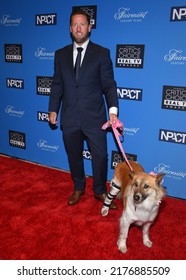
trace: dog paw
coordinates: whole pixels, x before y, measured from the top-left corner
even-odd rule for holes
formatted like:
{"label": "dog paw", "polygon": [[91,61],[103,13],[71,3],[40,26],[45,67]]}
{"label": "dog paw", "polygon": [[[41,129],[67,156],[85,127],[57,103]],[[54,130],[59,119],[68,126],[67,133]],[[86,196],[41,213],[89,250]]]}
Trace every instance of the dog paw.
{"label": "dog paw", "polygon": [[107,216],[109,211],[109,208],[107,208],[103,207],[101,210],[101,215],[103,216]]}
{"label": "dog paw", "polygon": [[153,244],[150,240],[145,240],[144,243],[144,245],[150,248],[151,246],[152,248],[152,244]]}
{"label": "dog paw", "polygon": [[119,251],[123,252],[121,253],[126,253],[127,251],[127,247],[125,246],[118,246]]}
{"label": "dog paw", "polygon": [[123,252],[121,253],[126,253],[127,252],[127,248],[125,242],[121,242],[119,239],[117,243],[119,251]]}

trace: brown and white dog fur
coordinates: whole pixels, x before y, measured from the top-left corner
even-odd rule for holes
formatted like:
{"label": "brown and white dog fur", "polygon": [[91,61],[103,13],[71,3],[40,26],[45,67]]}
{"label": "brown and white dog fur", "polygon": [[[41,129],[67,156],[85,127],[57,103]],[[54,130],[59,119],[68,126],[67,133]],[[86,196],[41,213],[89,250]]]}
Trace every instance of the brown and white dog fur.
{"label": "brown and white dog fur", "polygon": [[117,242],[118,248],[122,253],[127,253],[127,247],[126,242],[130,225],[134,223],[139,226],[142,226],[143,244],[148,247],[152,247],[152,243],[149,238],[149,229],[151,225],[154,221],[158,213],[160,203],[165,194],[165,190],[161,185],[162,179],[165,174],[151,174],[145,173],[144,168],[138,163],[130,160],[130,164],[133,170],[131,172],[128,165],[124,162],[118,163],[115,169],[115,172],[111,181],[111,188],[110,192],[107,197],[101,211],[102,216],[106,216],[108,214],[109,208],[108,206],[112,199],[116,196],[119,191],[121,191],[121,197],[123,204],[123,210],[122,215],[120,219],[120,230],[119,237]]}

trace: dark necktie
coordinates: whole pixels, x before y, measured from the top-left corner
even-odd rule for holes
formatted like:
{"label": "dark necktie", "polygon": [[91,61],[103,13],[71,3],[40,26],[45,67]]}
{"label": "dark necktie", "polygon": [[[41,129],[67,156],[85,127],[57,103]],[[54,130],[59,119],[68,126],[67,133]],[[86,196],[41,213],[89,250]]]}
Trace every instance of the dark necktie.
{"label": "dark necktie", "polygon": [[77,50],[78,52],[75,65],[75,70],[76,80],[78,80],[79,72],[81,61],[81,53],[83,50],[83,48],[82,47],[78,47]]}

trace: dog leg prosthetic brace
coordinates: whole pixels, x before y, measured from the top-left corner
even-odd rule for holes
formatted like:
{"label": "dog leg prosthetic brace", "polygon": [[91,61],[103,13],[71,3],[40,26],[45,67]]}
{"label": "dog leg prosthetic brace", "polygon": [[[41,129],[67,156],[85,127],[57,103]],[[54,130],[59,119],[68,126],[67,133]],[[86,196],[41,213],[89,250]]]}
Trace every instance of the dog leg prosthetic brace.
{"label": "dog leg prosthetic brace", "polygon": [[111,203],[113,200],[117,195],[120,191],[120,187],[117,185],[112,181],[111,184],[110,192],[107,195],[104,202],[103,206],[101,210],[101,215],[104,216],[108,215],[110,204],[111,206]]}

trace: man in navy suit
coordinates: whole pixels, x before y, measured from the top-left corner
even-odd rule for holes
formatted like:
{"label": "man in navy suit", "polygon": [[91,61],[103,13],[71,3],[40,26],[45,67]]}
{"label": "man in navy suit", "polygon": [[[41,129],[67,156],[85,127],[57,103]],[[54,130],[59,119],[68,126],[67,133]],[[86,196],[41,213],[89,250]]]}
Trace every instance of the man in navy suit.
{"label": "man in navy suit", "polygon": [[[103,202],[106,196],[107,167],[108,161],[106,132],[102,130],[102,126],[107,120],[107,115],[106,106],[107,104],[110,124],[117,121],[118,107],[118,100],[116,86],[114,79],[113,68],[109,50],[90,41],[89,37],[91,30],[90,17],[82,10],[76,10],[72,12],[70,19],[70,30],[73,40],[73,44],[67,46],[55,52],[54,73],[49,104],[49,122],[54,125],[57,123],[57,117],[60,109],[60,122],[63,133],[63,139],[68,158],[71,173],[74,184],[74,190],[68,201],[68,205],[73,205],[79,202],[80,198],[85,192],[85,187],[86,181],[85,177],[83,157],[84,141],[86,141],[92,157],[93,187],[94,197]],[[80,47],[81,59],[77,77],[74,69],[78,52]],[[117,205],[113,202],[109,209],[117,209]]]}

